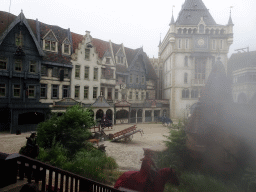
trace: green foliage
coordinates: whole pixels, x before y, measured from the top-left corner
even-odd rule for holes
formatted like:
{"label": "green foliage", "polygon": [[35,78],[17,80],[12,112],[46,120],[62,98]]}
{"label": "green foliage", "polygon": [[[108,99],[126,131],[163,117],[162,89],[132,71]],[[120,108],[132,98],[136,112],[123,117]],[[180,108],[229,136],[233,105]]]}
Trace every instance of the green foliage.
{"label": "green foliage", "polygon": [[244,171],[243,175],[242,176],[242,180],[244,184],[244,188],[246,188],[248,192],[255,191],[256,181],[256,172],[253,168],[249,167],[247,167]]}
{"label": "green foliage", "polygon": [[71,158],[69,158],[67,150],[59,143],[53,142],[52,148],[45,149],[41,148],[40,149],[39,155],[37,159],[41,161],[45,162],[57,167],[83,176],[97,181],[104,182],[107,180],[107,175],[105,174],[106,170],[112,170],[118,167],[115,161],[112,157],[107,157],[106,154],[96,149],[93,149],[89,151],[87,149],[83,149],[79,151]]}
{"label": "green foliage", "polygon": [[179,187],[177,188],[174,187],[170,185],[167,185],[165,189],[165,192],[236,192],[240,191],[234,186],[231,186],[226,184],[218,179],[216,179],[210,176],[206,176],[198,173],[186,173],[186,172],[182,174],[180,178],[181,183]]}
{"label": "green foliage", "polygon": [[184,130],[184,124],[183,124],[179,121],[178,125],[173,125],[174,130],[170,128],[169,136],[166,136],[168,140],[166,141],[165,142],[168,149],[166,151],[158,153],[158,161],[157,163],[159,168],[167,167],[171,166],[177,170],[182,170],[187,166],[188,166],[191,160],[189,156],[188,150],[186,146],[186,134]]}
{"label": "green foliage", "polygon": [[91,134],[88,128],[94,125],[94,122],[89,109],[85,109],[77,105],[67,109],[66,113],[59,117],[56,115],[52,115],[52,117],[46,121],[39,124],[37,130],[37,141],[40,147],[47,149],[51,148],[53,144],[52,142],[55,137],[56,142],[61,144],[67,150],[70,155],[74,155],[78,151],[84,146],[84,141],[89,138]]}

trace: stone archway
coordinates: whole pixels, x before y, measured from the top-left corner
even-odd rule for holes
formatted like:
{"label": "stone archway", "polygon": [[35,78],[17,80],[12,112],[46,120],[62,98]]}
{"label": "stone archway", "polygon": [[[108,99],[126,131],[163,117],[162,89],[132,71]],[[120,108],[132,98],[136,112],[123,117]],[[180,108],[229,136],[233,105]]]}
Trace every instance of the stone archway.
{"label": "stone archway", "polygon": [[102,109],[99,109],[96,113],[96,120],[97,122],[101,122],[101,120],[104,115],[104,113]]}
{"label": "stone archway", "polygon": [[145,122],[152,122],[152,111],[150,110],[145,110]]}
{"label": "stone archway", "polygon": [[137,123],[142,123],[142,113],[143,113],[142,109],[139,109],[137,112]]}
{"label": "stone archway", "polygon": [[136,111],[134,108],[131,112],[130,121],[130,123],[136,123]]}
{"label": "stone archway", "polygon": [[240,104],[244,104],[247,103],[247,97],[245,93],[240,93],[238,96],[238,100],[236,101]]}
{"label": "stone archway", "polygon": [[122,110],[117,111],[116,116],[116,120],[117,124],[129,123],[128,122],[129,116],[129,112],[126,110],[122,109]]}
{"label": "stone archway", "polygon": [[106,112],[106,117],[110,120],[112,121],[113,113],[114,112],[110,109],[109,108]]}

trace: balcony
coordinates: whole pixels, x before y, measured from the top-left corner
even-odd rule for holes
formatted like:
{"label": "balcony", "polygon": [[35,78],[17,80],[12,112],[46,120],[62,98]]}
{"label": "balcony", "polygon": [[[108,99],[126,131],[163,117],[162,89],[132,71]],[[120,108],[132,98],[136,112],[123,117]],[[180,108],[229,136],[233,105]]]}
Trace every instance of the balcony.
{"label": "balcony", "polygon": [[196,87],[205,86],[205,79],[192,79],[191,82],[192,88],[193,86]]}

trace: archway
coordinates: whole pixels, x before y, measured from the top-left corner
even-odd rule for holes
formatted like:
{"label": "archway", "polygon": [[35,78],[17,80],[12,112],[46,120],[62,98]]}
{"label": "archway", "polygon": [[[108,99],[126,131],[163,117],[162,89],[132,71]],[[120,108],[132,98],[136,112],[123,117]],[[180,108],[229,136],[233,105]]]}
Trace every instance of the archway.
{"label": "archway", "polygon": [[130,121],[130,123],[136,123],[136,111],[134,108],[131,112]]}
{"label": "archway", "polygon": [[118,123],[122,123],[120,124],[124,123],[128,123],[129,113],[127,110],[121,109],[123,110],[117,111],[116,116],[116,122]]}
{"label": "archway", "polygon": [[142,123],[142,109],[139,109],[137,112],[137,123]]}
{"label": "archway", "polygon": [[245,93],[240,93],[238,96],[238,102],[239,104],[243,104],[247,103],[247,97]]}
{"label": "archway", "polygon": [[110,120],[112,121],[113,111],[110,109],[109,108],[106,112],[106,117]]}
{"label": "archway", "polygon": [[154,110],[154,121],[157,122],[160,116],[160,110]]}
{"label": "archway", "polygon": [[151,115],[152,111],[150,110],[146,110],[145,113],[145,122],[152,122],[152,116]]}
{"label": "archway", "polygon": [[104,113],[102,109],[99,109],[96,113],[96,120],[99,124],[100,123],[102,118],[104,115]]}
{"label": "archway", "polygon": [[44,117],[45,118],[43,113],[33,112],[26,112],[28,113],[19,114],[18,119],[18,125],[33,124],[39,124],[39,123],[44,121]]}

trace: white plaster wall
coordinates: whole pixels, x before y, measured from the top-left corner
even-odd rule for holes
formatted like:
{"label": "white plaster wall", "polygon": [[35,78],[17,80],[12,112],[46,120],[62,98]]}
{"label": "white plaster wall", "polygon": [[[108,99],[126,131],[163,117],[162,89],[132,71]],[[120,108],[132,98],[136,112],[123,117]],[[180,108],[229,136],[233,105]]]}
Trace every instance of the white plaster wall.
{"label": "white plaster wall", "polygon": [[[71,98],[75,99],[75,86],[80,86],[80,95],[77,101],[82,102],[86,104],[94,103],[96,99],[93,99],[93,87],[98,87],[97,96],[97,98],[100,94],[100,85],[101,69],[101,65],[97,64],[98,58],[96,51],[95,53],[95,48],[90,48],[90,56],[89,60],[85,60],[85,53],[86,43],[91,41],[90,36],[87,34],[84,39],[79,45],[78,49],[75,51],[77,55],[77,60],[72,60],[73,70],[72,69],[71,80]],[[80,78],[75,78],[75,65],[80,65]],[[84,86],[90,87],[89,88],[89,94],[88,99],[84,99]],[[89,66],[89,79],[84,79],[84,76],[85,66]],[[98,68],[98,78],[97,80],[93,80],[94,70],[94,68]]]}

